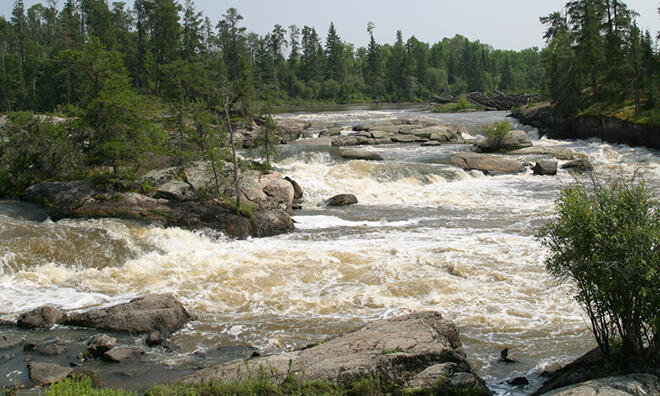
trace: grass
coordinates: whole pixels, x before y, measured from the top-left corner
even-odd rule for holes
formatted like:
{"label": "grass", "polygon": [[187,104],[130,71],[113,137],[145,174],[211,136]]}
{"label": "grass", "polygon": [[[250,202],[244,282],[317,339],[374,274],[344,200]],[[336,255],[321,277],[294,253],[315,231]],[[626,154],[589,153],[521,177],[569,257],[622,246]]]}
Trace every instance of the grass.
{"label": "grass", "polygon": [[45,392],[45,396],[132,396],[136,394],[130,392],[126,392],[122,390],[105,388],[99,389],[95,389],[92,385],[92,378],[85,376],[78,378],[68,378],[47,388]]}
{"label": "grass", "polygon": [[456,103],[449,103],[445,104],[437,105],[431,108],[431,112],[438,113],[455,113],[463,111],[472,110],[477,110],[484,109],[480,106],[478,106],[468,101],[465,97],[461,97]]}

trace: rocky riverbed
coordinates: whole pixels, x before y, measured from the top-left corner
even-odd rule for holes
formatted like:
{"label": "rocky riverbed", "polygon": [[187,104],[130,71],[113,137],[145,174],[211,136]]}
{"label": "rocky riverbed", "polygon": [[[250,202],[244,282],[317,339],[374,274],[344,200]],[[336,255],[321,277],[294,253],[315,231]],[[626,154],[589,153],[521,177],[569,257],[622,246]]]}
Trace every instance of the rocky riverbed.
{"label": "rocky riverbed", "polygon": [[[473,374],[484,379],[491,392],[526,395],[542,386],[541,372],[559,368],[593,348],[593,343],[579,307],[570,299],[570,286],[556,284],[543,270],[544,251],[533,236],[541,221],[553,213],[553,202],[560,188],[575,179],[574,169],[592,169],[598,175],[644,173],[651,188],[660,186],[658,154],[651,150],[612,145],[597,141],[565,141],[540,138],[535,130],[514,123],[514,128],[525,132],[533,146],[504,153],[473,153],[473,144],[480,142],[479,125],[505,119],[506,112],[430,116],[413,110],[385,111],[381,109],[308,114],[284,114],[279,117],[298,127],[301,138],[279,148],[283,156],[275,165],[277,174],[254,174],[245,188],[245,202],[286,213],[294,227],[276,235],[255,239],[251,223],[243,239],[234,239],[204,226],[192,227],[163,220],[68,217],[50,217],[32,204],[0,202],[0,318],[16,322],[21,314],[47,304],[69,315],[121,304],[148,294],[173,293],[194,319],[164,340],[179,348],[146,345],[149,334],[135,336],[108,330],[92,330],[60,324],[47,331],[2,327],[3,335],[20,337],[35,348],[7,350],[5,386],[31,382],[25,357],[65,366],[88,348],[87,340],[100,333],[116,339],[119,346],[144,349],[138,360],[116,364],[97,357],[84,362],[85,367],[104,373],[106,384],[139,390],[167,376],[174,378],[252,354],[255,349],[264,357],[286,354],[380,321],[436,311],[459,328],[462,347]],[[431,117],[437,125],[450,125],[462,139],[429,145],[424,142],[377,144],[373,135],[361,146],[332,146],[333,139],[360,134],[359,125],[425,126],[419,120]],[[193,163],[184,175],[163,168],[150,175],[151,190],[140,197],[166,205],[186,205],[196,190]],[[495,173],[467,163],[481,159],[515,161],[512,173]],[[134,198],[96,191],[87,200],[96,205]],[[357,202],[347,206],[327,206],[329,197],[352,194]],[[500,351],[509,347],[512,364],[498,363]],[[69,350],[63,355],[43,355],[40,351],[59,350],[58,341]],[[320,136],[323,129],[339,128],[339,136]],[[305,194],[298,202],[294,185],[292,179]],[[467,166],[452,165],[452,158]]]}

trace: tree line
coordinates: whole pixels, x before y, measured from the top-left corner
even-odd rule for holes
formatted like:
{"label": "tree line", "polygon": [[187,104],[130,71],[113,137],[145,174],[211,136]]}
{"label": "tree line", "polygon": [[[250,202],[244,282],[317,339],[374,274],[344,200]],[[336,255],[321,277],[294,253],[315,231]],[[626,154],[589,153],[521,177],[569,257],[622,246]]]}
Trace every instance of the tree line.
{"label": "tree line", "polygon": [[451,96],[473,91],[499,90],[532,92],[540,90],[543,72],[539,50],[535,48],[518,51],[495,50],[491,46],[459,36],[432,44],[422,42],[413,36],[405,40],[401,31],[396,32],[394,44],[380,44],[374,38],[375,25],[370,21],[365,32],[370,39],[368,46],[358,48],[342,40],[332,22],[324,39],[314,27],[275,25],[270,33],[263,35],[250,32],[242,25],[243,18],[236,8],[229,8],[215,25],[196,8],[193,0],[135,0],[132,8],[122,1],[108,4],[107,0],[67,0],[59,10],[56,0],[48,0],[46,5],[37,4],[26,10],[22,0],[16,0],[9,20],[0,17],[0,54],[2,62],[0,80],[0,111],[28,110],[50,111],[59,107],[81,105],[84,95],[77,87],[80,79],[94,79],[95,70],[86,69],[79,61],[102,48],[127,70],[130,85],[137,93],[154,95],[169,100],[204,100],[224,80],[235,83],[242,94],[251,96],[253,100],[276,103],[314,102],[417,101],[430,99],[434,95]]}
{"label": "tree line", "polygon": [[567,2],[563,9],[540,19],[547,27],[544,37],[548,46],[541,52],[545,71],[545,92],[552,100],[556,113],[561,117],[571,117],[584,112],[604,113],[634,108],[635,116],[640,117],[644,111],[648,113],[658,109],[660,88],[660,54],[656,49],[652,32],[640,30],[635,20],[637,13],[629,8],[622,0],[577,0]]}

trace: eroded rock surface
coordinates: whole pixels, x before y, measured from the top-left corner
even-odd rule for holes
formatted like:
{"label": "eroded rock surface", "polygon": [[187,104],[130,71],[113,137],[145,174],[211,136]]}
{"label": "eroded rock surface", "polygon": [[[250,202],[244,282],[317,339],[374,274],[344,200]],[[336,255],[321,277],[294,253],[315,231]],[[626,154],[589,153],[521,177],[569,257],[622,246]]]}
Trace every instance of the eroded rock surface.
{"label": "eroded rock surface", "polygon": [[525,169],[522,162],[509,159],[494,155],[466,152],[453,154],[449,158],[450,165],[451,164],[467,171],[472,170],[478,170],[483,172],[484,174],[492,176],[506,174],[513,174],[523,172]]}
{"label": "eroded rock surface", "polygon": [[471,372],[461,345],[457,326],[436,312],[422,312],[391,319],[377,321],[350,333],[329,340],[311,348],[270,356],[257,358],[247,361],[242,360],[234,361],[198,371],[183,378],[183,382],[192,383],[216,379],[233,380],[246,378],[249,371],[256,373],[261,366],[277,380],[282,380],[291,372],[308,379],[327,380],[347,386],[362,378],[377,376],[383,380],[401,387],[422,387],[432,383],[442,382],[448,390],[480,395],[490,395],[483,381]]}

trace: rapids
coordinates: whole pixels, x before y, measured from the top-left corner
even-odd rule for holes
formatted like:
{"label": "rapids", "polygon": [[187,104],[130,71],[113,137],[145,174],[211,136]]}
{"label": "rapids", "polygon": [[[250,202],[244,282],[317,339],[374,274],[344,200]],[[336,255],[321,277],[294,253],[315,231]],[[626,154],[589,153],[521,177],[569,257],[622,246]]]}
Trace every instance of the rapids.
{"label": "rapids", "polygon": [[[442,163],[451,153],[467,149],[463,144],[424,148],[417,145],[394,145],[367,147],[385,157],[383,162],[341,161],[332,150],[293,145],[284,147],[276,168],[299,183],[305,191],[303,210],[295,212],[296,232],[264,239],[233,240],[213,231],[192,232],[176,228],[163,229],[120,220],[64,220],[54,223],[34,206],[11,201],[0,202],[0,318],[13,319],[23,311],[48,303],[71,310],[124,301],[141,294],[173,292],[197,318],[171,339],[183,348],[176,353],[150,352],[146,358],[176,367],[195,359],[199,352],[237,345],[252,345],[265,354],[301,347],[350,330],[372,320],[422,310],[436,310],[459,325],[469,361],[495,392],[516,394],[522,392],[501,383],[508,378],[542,371],[572,360],[594,346],[584,314],[571,297],[570,285],[559,285],[544,272],[543,258],[546,253],[534,236],[544,219],[553,215],[553,203],[560,189],[574,178],[561,170],[557,177],[535,177],[529,173],[512,176],[485,177],[480,172],[466,172]],[[549,141],[527,127],[536,144],[559,144],[588,155],[602,177],[641,174],[652,188],[660,187],[660,158],[656,151],[607,144],[599,141]],[[465,126],[465,132],[476,133],[479,124],[504,119],[505,112],[429,115],[410,109],[344,110],[279,116],[311,120],[314,124],[335,123],[348,126],[368,120],[395,118],[436,117]],[[360,204],[346,208],[323,208],[322,201],[338,193],[355,193]],[[509,347],[518,363],[503,366],[495,361],[503,347]],[[0,376],[0,385],[7,384],[10,374]],[[532,387],[540,380],[531,375]]]}

